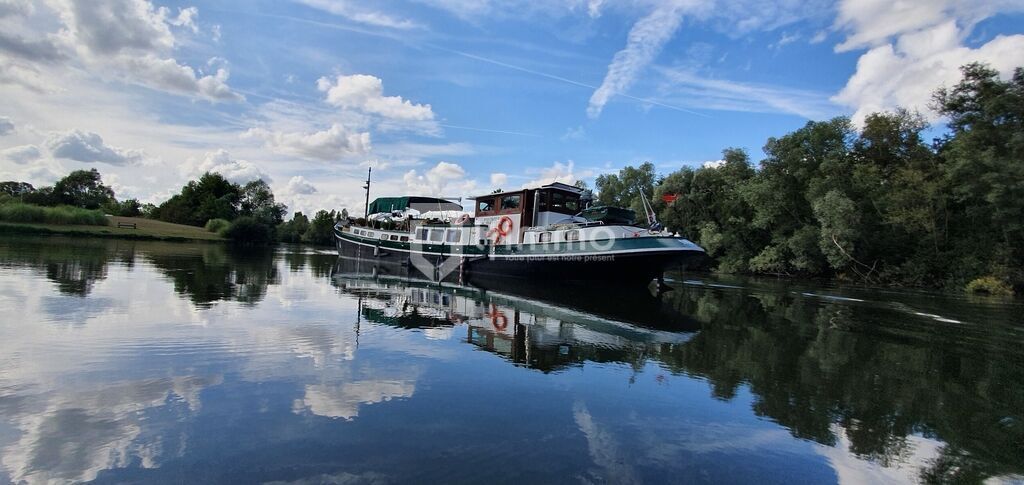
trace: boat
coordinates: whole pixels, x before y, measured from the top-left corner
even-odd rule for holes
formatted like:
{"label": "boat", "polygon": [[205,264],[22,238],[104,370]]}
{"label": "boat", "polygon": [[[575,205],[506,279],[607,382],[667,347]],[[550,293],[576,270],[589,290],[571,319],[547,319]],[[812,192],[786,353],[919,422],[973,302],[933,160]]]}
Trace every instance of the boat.
{"label": "boat", "polygon": [[613,208],[585,211],[584,190],[566,184],[552,183],[541,187],[499,192],[473,197],[473,213],[465,212],[461,204],[443,198],[410,196],[379,198],[370,203],[367,196],[366,217],[341,221],[335,227],[338,252],[341,257],[363,258],[414,267],[428,278],[437,281],[453,276],[464,281],[470,275],[552,281],[599,282],[627,285],[648,284],[669,269],[682,268],[706,256],[704,250],[694,243],[664,230],[652,218],[650,209],[646,227],[628,219],[626,210]]}

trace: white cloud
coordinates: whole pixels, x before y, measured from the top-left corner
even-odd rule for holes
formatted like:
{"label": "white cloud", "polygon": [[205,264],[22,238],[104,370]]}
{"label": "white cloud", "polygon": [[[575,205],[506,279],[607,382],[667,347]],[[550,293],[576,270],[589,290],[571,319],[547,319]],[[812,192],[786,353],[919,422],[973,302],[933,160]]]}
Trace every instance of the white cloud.
{"label": "white cloud", "polygon": [[[859,57],[856,71],[842,90],[833,97],[833,101],[852,108],[854,121],[859,124],[870,113],[902,107],[920,111],[933,121],[939,116],[928,108],[932,94],[938,87],[954,85],[960,78],[959,67],[970,62],[985,62],[1005,76],[1010,76],[1014,68],[1024,64],[1024,35],[998,36],[976,48],[967,47],[964,42],[972,23],[977,21],[979,12],[992,12],[998,2],[985,2],[979,5],[979,11],[974,11],[962,18],[948,17],[960,13],[963,5],[958,2],[946,2],[946,8],[916,10],[906,3],[888,10],[880,9],[872,2],[853,8],[844,2],[841,19],[854,30],[836,50],[879,44]],[[856,15],[876,15],[882,18],[899,18],[903,21],[884,28],[859,17],[854,20],[847,18]],[[895,38],[887,42],[889,36],[895,34]]]}
{"label": "white cloud", "polygon": [[638,73],[653,61],[664,45],[674,34],[682,22],[682,4],[675,2],[670,2],[656,8],[649,14],[635,23],[629,34],[626,47],[614,56],[603,82],[594,92],[590,98],[587,113],[592,118],[597,118],[610,98],[625,91],[632,85]]}
{"label": "white cloud", "polygon": [[716,160],[714,161],[706,161],[702,163],[702,168],[715,169],[720,168],[726,165],[726,160]]}
{"label": "white cloud", "polygon": [[233,91],[227,84],[229,73],[225,68],[218,69],[215,74],[202,76],[198,76],[193,68],[180,64],[176,60],[168,58],[164,59],[149,55],[140,57],[126,57],[118,60],[125,72],[130,74],[132,79],[143,80],[148,86],[170,92],[188,95],[195,95],[213,101],[240,101],[245,100],[243,96]]}
{"label": "white cloud", "polygon": [[0,0],[0,18],[11,16],[24,16],[30,14],[33,9],[32,4],[27,0]]}
{"label": "white cloud", "polygon": [[188,164],[190,170],[189,177],[196,177],[207,172],[218,173],[231,182],[240,184],[259,179],[268,182],[272,181],[271,177],[254,164],[248,161],[233,158],[228,151],[222,149],[206,153],[202,161],[190,160]]}
{"label": "white cloud", "polygon": [[0,116],[0,136],[8,135],[15,132],[15,126],[12,120],[8,119],[10,118]]}
{"label": "white cloud", "polygon": [[286,194],[299,195],[310,195],[318,192],[315,186],[310,183],[302,176],[293,176],[289,181],[284,191]]}
{"label": "white cloud", "polygon": [[348,0],[296,0],[297,2],[356,22],[378,27],[383,27],[397,29],[411,29],[421,27],[416,23],[407,19],[399,19],[381,12],[364,9],[360,4],[367,5],[360,2],[352,2]]}
{"label": "white cloud", "polygon": [[357,74],[348,76],[340,75],[333,81],[326,77],[320,78],[317,82],[318,89],[327,95],[326,100],[329,104],[343,108],[355,109],[366,113],[378,115],[386,119],[408,121],[428,121],[434,119],[434,114],[429,104],[415,104],[398,96],[383,96],[383,87],[381,79],[370,75]]}
{"label": "white cloud", "polygon": [[98,134],[75,129],[64,133],[57,133],[50,136],[46,141],[46,145],[53,156],[87,163],[98,162],[121,166],[135,163],[143,159],[144,153],[139,150],[124,149],[107,145]]}
{"label": "white cloud", "polygon": [[[58,69],[42,73],[39,68],[56,65],[54,61],[65,60],[69,62],[57,68],[83,68],[99,78],[115,78],[154,89],[216,101],[241,101],[245,98],[227,86],[228,71],[222,68],[211,74],[199,72],[170,56],[179,43],[170,27],[175,26],[198,32],[195,20],[199,11],[194,7],[181,8],[175,17],[164,7],[157,8],[149,0],[99,0],[87,2],[70,0],[53,0],[43,12],[50,24],[61,27],[54,32],[36,31],[29,37],[0,29],[0,54],[0,81],[19,85],[37,91],[54,90],[48,86],[66,73]],[[27,15],[21,11],[12,11],[11,15]],[[19,18],[20,23],[28,22],[27,18]]]}
{"label": "white cloud", "polygon": [[198,9],[195,7],[189,7],[185,8],[180,8],[178,16],[175,18],[168,21],[173,25],[191,30],[193,34],[198,33],[199,30],[195,20],[198,16]]}
{"label": "white cloud", "polygon": [[894,2],[890,0],[842,0],[839,6],[835,27],[849,32],[848,37],[835,48],[839,52],[878,46],[887,43],[891,38],[931,28],[955,18],[966,31],[970,31],[976,23],[1000,12],[1008,13],[1024,11],[1024,4],[1018,0],[948,0],[906,1]]}
{"label": "white cloud", "polygon": [[144,0],[105,0],[86,2],[71,0],[60,0],[54,4],[67,30],[64,34],[77,47],[89,55],[116,55],[128,53],[143,54],[168,51],[174,47],[175,39],[169,28],[166,9],[158,9],[151,2]]}
{"label": "white cloud", "polygon": [[371,148],[370,134],[366,132],[351,132],[347,130],[340,124],[334,124],[328,129],[312,133],[271,131],[261,128],[254,128],[247,131],[242,137],[259,139],[263,141],[265,146],[278,153],[294,155],[323,160],[336,160],[353,155],[361,155],[369,152]]}
{"label": "white cloud", "polygon": [[[474,183],[466,183],[466,172],[460,165],[443,161],[421,174],[415,170],[410,170],[404,175],[403,179],[408,189],[418,194],[437,196],[450,196],[454,194],[445,194],[446,189],[458,190],[464,193],[472,188],[476,188]],[[455,183],[460,181],[464,183]]]}
{"label": "white cloud", "polygon": [[490,183],[493,188],[501,188],[508,183],[508,175],[504,173],[492,173],[490,176]]}
{"label": "white cloud", "polygon": [[557,182],[573,185],[578,178],[574,171],[574,161],[568,160],[565,164],[556,160],[551,167],[544,168],[539,170],[539,177],[523,184],[522,188],[533,188]]}
{"label": "white cloud", "polygon": [[24,164],[38,159],[41,157],[41,153],[38,147],[34,145],[23,145],[10,148],[0,151],[0,158],[6,159],[18,164]]}

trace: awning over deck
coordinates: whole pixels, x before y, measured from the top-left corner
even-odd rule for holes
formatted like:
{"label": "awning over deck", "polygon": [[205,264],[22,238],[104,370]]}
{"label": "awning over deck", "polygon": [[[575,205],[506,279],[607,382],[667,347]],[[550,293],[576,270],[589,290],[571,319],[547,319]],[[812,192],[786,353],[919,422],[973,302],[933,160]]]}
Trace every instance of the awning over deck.
{"label": "awning over deck", "polygon": [[443,199],[431,197],[413,196],[403,196],[401,197],[384,197],[378,198],[371,202],[368,209],[368,213],[372,214],[413,209],[420,212],[453,210],[462,211],[462,206],[456,203]]}

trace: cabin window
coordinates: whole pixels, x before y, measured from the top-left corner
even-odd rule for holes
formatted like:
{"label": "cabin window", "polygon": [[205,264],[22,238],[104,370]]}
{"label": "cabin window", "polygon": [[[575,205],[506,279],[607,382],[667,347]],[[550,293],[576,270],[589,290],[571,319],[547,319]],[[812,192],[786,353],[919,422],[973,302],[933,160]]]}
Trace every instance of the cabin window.
{"label": "cabin window", "polygon": [[565,195],[559,192],[553,192],[551,195],[551,202],[552,210],[558,210],[564,208],[565,202]]}
{"label": "cabin window", "polygon": [[538,204],[538,211],[541,212],[548,211],[548,200],[550,193],[548,192],[541,192],[537,198]]}
{"label": "cabin window", "polygon": [[551,211],[569,214],[575,214],[579,212],[579,199],[577,197],[559,192],[551,192]]}
{"label": "cabin window", "polygon": [[407,236],[400,236],[400,241],[403,242],[407,242],[409,241],[409,237]]}
{"label": "cabin window", "polygon": [[429,238],[431,242],[441,242],[443,238],[443,230],[437,229],[430,231],[430,238]]}
{"label": "cabin window", "polygon": [[493,206],[494,200],[492,199],[486,199],[482,200],[479,200],[477,204],[477,212],[487,212],[493,210]]}
{"label": "cabin window", "polygon": [[571,231],[567,231],[565,236],[567,241],[578,241],[579,239],[579,231],[577,230],[569,230]]}
{"label": "cabin window", "polygon": [[506,195],[501,198],[501,210],[519,210],[521,203],[521,195]]}
{"label": "cabin window", "polygon": [[391,235],[390,238],[391,241],[398,241],[399,239],[400,238],[396,235]]}
{"label": "cabin window", "polygon": [[539,242],[544,243],[549,242],[551,241],[552,233],[550,232],[541,232],[539,236]]}
{"label": "cabin window", "polygon": [[451,243],[456,243],[460,242],[461,236],[461,230],[448,230],[446,236],[446,242]]}
{"label": "cabin window", "polygon": [[428,229],[424,228],[422,228],[417,230],[416,237],[419,240],[423,240],[423,241],[427,240],[428,236]]}

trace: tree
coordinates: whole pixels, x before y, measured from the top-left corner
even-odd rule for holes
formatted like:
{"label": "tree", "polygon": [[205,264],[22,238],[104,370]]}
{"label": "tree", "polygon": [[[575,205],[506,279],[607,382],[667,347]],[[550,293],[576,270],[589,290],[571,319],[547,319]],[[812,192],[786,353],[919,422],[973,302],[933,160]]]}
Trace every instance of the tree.
{"label": "tree", "polygon": [[334,245],[335,241],[334,230],[336,215],[334,211],[319,210],[315,215],[303,237],[304,241],[312,244],[327,245]]}
{"label": "tree", "polygon": [[158,206],[152,213],[152,217],[164,221],[197,226],[202,227],[208,220],[218,218],[229,220],[233,220],[238,216],[241,191],[239,186],[228,181],[220,174],[207,172],[197,180],[191,181],[182,188],[181,192]]}
{"label": "tree", "polygon": [[113,200],[104,205],[103,209],[106,213],[117,216],[128,217],[138,217],[143,214],[142,205],[137,199],[132,198],[120,202]]}
{"label": "tree", "polygon": [[598,193],[597,200],[599,204],[633,209],[638,214],[644,214],[644,207],[641,201],[643,197],[651,198],[654,193],[654,187],[660,181],[657,176],[654,165],[649,162],[645,162],[638,167],[628,166],[620,170],[618,174],[607,174],[599,175],[595,182]]}
{"label": "tree", "polygon": [[30,184],[26,182],[9,181],[0,182],[0,194],[6,194],[15,197],[21,197],[24,195],[35,191],[35,188]]}
{"label": "tree", "polygon": [[943,160],[944,177],[951,190],[949,236],[953,244],[952,251],[977,255],[974,261],[966,261],[964,278],[970,278],[969,273],[986,272],[1017,281],[1018,286],[1024,285],[1024,171],[1024,68],[1017,68],[1009,81],[1000,80],[997,70],[976,62],[962,67],[963,79],[954,88],[937,90],[933,98],[933,107],[948,118],[951,134],[939,142],[939,153]]}
{"label": "tree", "polygon": [[277,232],[279,240],[283,242],[297,243],[302,241],[303,237],[308,230],[310,225],[309,220],[302,212],[297,212],[293,214],[292,219],[278,226]]}
{"label": "tree", "polygon": [[276,203],[274,195],[268,184],[260,178],[249,182],[241,188],[239,196],[239,214],[243,216],[249,216],[267,225],[274,226],[281,224],[287,208],[284,204]]}
{"label": "tree", "polygon": [[114,200],[114,191],[102,184],[100,173],[95,169],[88,170],[78,170],[71,173],[54,184],[52,193],[54,201],[58,203],[89,209],[96,209]]}

